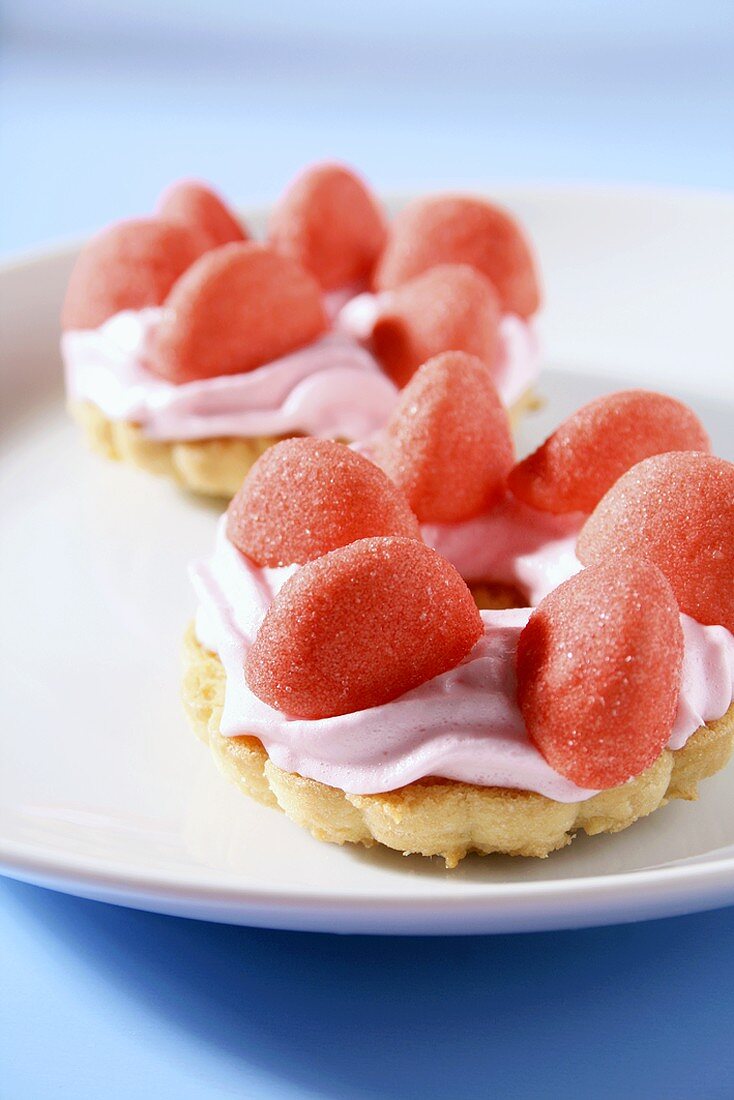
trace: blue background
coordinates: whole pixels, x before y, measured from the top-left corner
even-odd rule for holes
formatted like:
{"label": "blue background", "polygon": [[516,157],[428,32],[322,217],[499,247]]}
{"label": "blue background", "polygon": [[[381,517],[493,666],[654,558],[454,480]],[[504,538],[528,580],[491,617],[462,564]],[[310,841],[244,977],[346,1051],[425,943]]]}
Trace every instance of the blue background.
{"label": "blue background", "polygon": [[[619,181],[731,188],[734,177],[734,6],[730,0],[656,4],[523,0],[499,4],[472,2],[275,3],[265,6],[215,0],[198,5],[146,0],[19,0],[4,5],[0,100],[0,249],[7,252],[94,228],[106,220],[149,209],[158,190],[179,175],[203,175],[237,199],[269,199],[303,162],[326,156],[352,160],[382,188],[494,180]],[[229,928],[126,911],[4,881],[0,886],[0,1097],[172,1097],[354,1097],[733,1097],[734,1089],[734,910],[634,926],[530,936],[453,939],[344,938]]]}
{"label": "blue background", "polygon": [[271,199],[302,164],[324,157],[352,160],[381,188],[495,180],[621,181],[730,187],[734,178],[734,4],[729,0],[502,0],[368,0],[275,0],[269,4],[222,0],[188,4],[169,0],[5,0],[0,113],[5,168],[0,185],[0,247],[13,248],[95,228],[107,220],[149,210],[159,189],[180,175],[203,175],[237,199]]}

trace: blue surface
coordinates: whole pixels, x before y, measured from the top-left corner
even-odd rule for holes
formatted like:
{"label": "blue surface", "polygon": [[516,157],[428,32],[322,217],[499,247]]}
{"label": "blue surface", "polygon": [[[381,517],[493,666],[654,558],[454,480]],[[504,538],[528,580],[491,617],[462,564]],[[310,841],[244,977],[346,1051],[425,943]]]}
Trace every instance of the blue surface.
{"label": "blue surface", "polygon": [[614,1097],[675,1100],[730,1098],[734,1091],[734,914],[731,910],[640,925],[553,934],[445,939],[341,937],[241,929],[133,912],[9,883],[0,886],[0,943],[2,947],[1,1096],[22,1100],[50,1096],[80,1100],[125,1097],[248,1097],[419,1098]]}
{"label": "blue surface", "polygon": [[[368,6],[323,1],[260,6],[216,0],[202,6],[150,0],[26,0],[4,5],[0,130],[5,170],[0,176],[0,251],[89,230],[112,218],[149,209],[157,190],[179,175],[201,174],[238,199],[271,197],[303,162],[325,156],[352,159],[382,188],[492,180],[595,180],[731,187],[734,180],[732,47],[734,42],[734,6],[730,1],[588,4],[576,0],[438,4],[376,0]],[[734,1096],[734,910],[636,926],[532,936],[458,939],[350,939],[235,929],[115,909],[8,882],[0,884],[0,1097],[6,1098],[191,1097],[531,1097],[727,1098]]]}

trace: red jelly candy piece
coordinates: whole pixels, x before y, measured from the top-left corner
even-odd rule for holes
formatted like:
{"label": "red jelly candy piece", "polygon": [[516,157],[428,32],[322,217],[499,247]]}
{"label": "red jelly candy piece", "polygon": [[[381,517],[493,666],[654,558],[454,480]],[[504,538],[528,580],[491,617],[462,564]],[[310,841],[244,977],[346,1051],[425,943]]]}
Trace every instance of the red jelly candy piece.
{"label": "red jelly candy piece", "polygon": [[503,310],[527,318],[539,308],[540,289],[530,246],[516,221],[504,210],[478,198],[446,195],[420,199],[406,206],[395,220],[390,237],[376,269],[374,281],[378,290],[392,289],[439,263],[465,263],[476,268],[489,278],[498,293]]}
{"label": "red jelly candy piece", "polygon": [[176,183],[164,191],[158,202],[157,213],[162,220],[187,226],[190,230],[199,234],[207,248],[214,248],[227,243],[246,240],[250,236],[219,195],[201,182],[184,180]]}
{"label": "red jelly candy piece", "polygon": [[499,323],[501,317],[499,301],[492,285],[481,273],[467,265],[441,263],[392,291],[381,307],[372,332],[373,348],[385,370],[399,386],[405,385],[423,362],[445,351],[462,351],[479,357],[491,368],[497,360]]}
{"label": "red jelly candy piece", "polygon": [[517,651],[518,702],[530,737],[553,769],[583,788],[604,789],[618,786],[647,769],[657,758],[669,739],[677,709],[683,653],[683,637],[679,612],[672,590],[662,573],[653,564],[629,557],[586,569],[558,587],[537,606],[520,636]]}
{"label": "red jelly candy piece", "polygon": [[467,519],[484,511],[500,493],[513,462],[514,452],[508,416],[485,364],[479,359],[461,352],[447,352],[425,363],[402,392],[378,449],[378,460],[406,496],[411,507],[421,522],[449,523]]}
{"label": "red jelly candy piece", "polygon": [[96,234],[82,250],[72,270],[62,311],[61,322],[63,330],[95,328],[121,310],[137,310],[161,304],[176,281],[205,249],[200,239],[186,228],[155,219],[136,219],[118,223]]}
{"label": "red jelly candy piece", "polygon": [[280,442],[269,449],[257,460],[228,509],[227,533],[231,542],[259,565],[273,567],[306,562],[361,538],[392,535],[420,539],[418,524],[403,495],[384,472],[367,459],[340,443],[310,438],[297,438]]}
{"label": "red jelly candy piece", "polygon": [[708,451],[708,436],[695,414],[685,405],[671,397],[642,390],[630,390],[602,397],[584,406],[570,417],[532,454],[517,465],[510,475],[509,484],[514,495],[532,507],[552,513],[591,512],[605,494],[624,472],[646,457],[674,450]]}
{"label": "red jelly candy piece", "polygon": [[149,368],[157,374],[175,383],[248,371],[312,342],[323,333],[327,325],[318,284],[298,265],[261,244],[239,241],[205,253],[175,285],[165,303],[166,309],[147,351]]}
{"label": "red jelly candy piece", "polygon": [[326,291],[368,280],[386,237],[386,222],[380,205],[364,181],[347,168],[336,164],[320,164],[306,170],[295,179],[272,213],[269,225],[269,239],[274,248],[298,262],[316,278]]}
{"label": "red jelly candy piece", "polygon": [[295,718],[320,719],[384,704],[457,665],[468,654],[483,633],[483,623],[464,580],[446,560],[417,540],[398,538],[368,538],[338,549],[302,567],[289,579],[271,604],[248,656],[245,669],[248,686],[261,700]]}
{"label": "red jelly candy piece", "polygon": [[622,476],[601,501],[583,527],[578,540],[577,555],[583,563],[590,565],[620,554],[630,553],[655,563],[668,579],[682,611],[704,624],[721,624],[734,633],[734,464],[708,454],[688,452],[673,452],[645,459]]}

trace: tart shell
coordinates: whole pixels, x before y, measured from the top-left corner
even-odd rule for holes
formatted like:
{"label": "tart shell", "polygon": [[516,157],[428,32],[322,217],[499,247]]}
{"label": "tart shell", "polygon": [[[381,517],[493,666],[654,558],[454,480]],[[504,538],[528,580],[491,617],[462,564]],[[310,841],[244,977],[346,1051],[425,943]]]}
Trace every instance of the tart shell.
{"label": "tart shell", "polygon": [[220,659],[200,644],[191,625],[185,638],[183,697],[188,719],[199,738],[208,744],[221,771],[245,793],[265,805],[279,809],[318,839],[340,845],[349,842],[370,846],[377,843],[410,855],[441,856],[452,869],[469,853],[497,853],[542,858],[569,844],[580,830],[590,835],[618,832],[674,799],[696,800],[698,783],[719,771],[728,761],[734,747],[734,702],[724,716],[699,728],[681,750],[664,750],[651,767],[630,782],[577,803],[560,803],[534,792],[481,786],[431,777],[383,794],[355,795],[276,767],[257,737],[224,737],[219,733],[226,678]]}
{"label": "tart shell", "polygon": [[148,439],[135,423],[111,420],[92,402],[76,402],[69,405],[70,414],[81,427],[88,445],[94,451],[109,459],[126,462],[159,476],[170,477],[186,490],[208,496],[230,498],[235,494],[249,470],[262,453],[285,437],[269,436],[246,438],[216,438],[186,441],[161,441]]}

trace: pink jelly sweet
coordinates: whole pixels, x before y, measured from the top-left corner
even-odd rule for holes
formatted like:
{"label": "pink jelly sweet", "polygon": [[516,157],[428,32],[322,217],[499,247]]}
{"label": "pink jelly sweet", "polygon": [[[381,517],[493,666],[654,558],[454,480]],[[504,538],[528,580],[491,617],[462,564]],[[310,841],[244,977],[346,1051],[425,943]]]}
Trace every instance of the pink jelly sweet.
{"label": "pink jelly sweet", "polygon": [[577,557],[588,566],[620,554],[632,553],[656,564],[669,580],[682,611],[705,624],[719,624],[734,632],[734,464],[708,454],[689,452],[674,452],[647,458],[624,474],[599,503],[579,534]]}
{"label": "pink jelly sweet", "polygon": [[588,568],[559,586],[537,606],[520,636],[517,653],[518,700],[529,735],[552,768],[581,787],[603,789],[614,787],[641,773],[656,760],[671,735],[680,690],[683,642],[679,611],[671,586],[655,564],[630,557],[622,557]]}
{"label": "pink jelly sweet", "polygon": [[314,276],[326,291],[349,285],[362,283],[369,278],[386,236],[386,222],[379,203],[365,182],[348,168],[337,164],[319,164],[301,173],[291,185],[273,211],[269,224],[269,240],[275,249],[299,263]]}
{"label": "pink jelly sweet", "polygon": [[82,249],[72,270],[62,310],[61,322],[63,330],[94,329],[121,310],[137,310],[162,304],[176,281],[205,250],[205,243],[187,228],[157,219],[130,219],[116,224],[96,234]]}
{"label": "pink jelly sweet", "polygon": [[394,221],[389,239],[376,270],[374,280],[377,290],[392,289],[439,263],[470,264],[489,278],[499,295],[503,310],[527,318],[538,309],[540,302],[540,287],[529,243],[516,221],[504,210],[484,200],[468,196],[441,195],[416,200],[404,208]]}
{"label": "pink jelly sweet", "polygon": [[483,624],[467,586],[451,565],[423,544],[410,538],[367,538],[334,551],[303,566],[287,582],[271,604],[247,658],[245,673],[250,690],[271,706],[293,717],[317,719],[358,711],[388,702],[455,666],[468,654],[483,633]]}
{"label": "pink jelly sweet", "polygon": [[200,235],[206,243],[207,248],[214,248],[227,243],[249,239],[249,235],[221,197],[203,183],[191,180],[183,180],[172,185],[161,195],[157,207],[158,216],[163,220],[184,226]]}
{"label": "pink jelly sweet", "polygon": [[404,496],[383,471],[361,455],[336,442],[305,438],[284,441],[273,446],[258,459],[228,508],[228,537],[240,550],[259,565],[272,567],[306,562],[363,537],[394,535],[420,539],[418,524]]}
{"label": "pink jelly sweet", "polygon": [[164,313],[147,350],[147,364],[153,372],[175,383],[249,371],[313,341],[325,331],[327,323],[317,282],[295,263],[263,245],[251,242],[235,242],[205,253],[176,284],[166,300]]}
{"label": "pink jelly sweet", "polygon": [[708,451],[708,436],[695,414],[684,404],[668,396],[641,390],[631,390],[612,394],[590,402],[564,421],[536,451],[517,465],[510,475],[509,484],[515,496],[532,507],[552,513],[591,512],[619,477],[638,462],[650,456],[674,450]]}
{"label": "pink jelly sweet", "polygon": [[404,386],[422,363],[436,355],[448,351],[463,351],[478,357],[491,367],[495,364],[498,354],[499,327],[501,316],[498,297],[490,281],[475,269],[465,264],[439,264],[400,286],[382,299],[372,333],[373,349],[385,370],[399,386]]}
{"label": "pink jelly sweet", "polygon": [[424,364],[403,391],[378,448],[377,458],[406,496],[411,507],[422,523],[448,523],[467,519],[484,511],[501,492],[513,461],[514,451],[507,413],[500,400],[487,367],[481,360],[461,352],[447,352]]}

